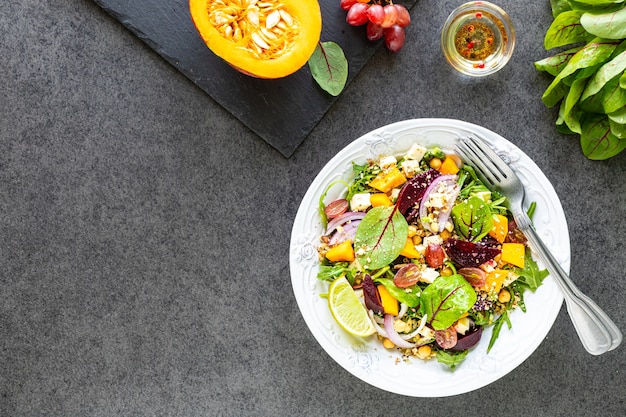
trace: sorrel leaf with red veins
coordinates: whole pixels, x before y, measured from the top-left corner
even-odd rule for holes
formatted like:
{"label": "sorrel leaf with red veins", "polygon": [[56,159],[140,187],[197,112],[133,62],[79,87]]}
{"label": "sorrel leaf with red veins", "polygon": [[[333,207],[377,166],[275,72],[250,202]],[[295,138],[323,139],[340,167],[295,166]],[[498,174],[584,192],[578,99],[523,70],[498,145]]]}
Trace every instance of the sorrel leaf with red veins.
{"label": "sorrel leaf with red veins", "polygon": [[485,201],[480,198],[475,196],[471,196],[465,201],[454,206],[451,213],[456,231],[463,239],[471,241],[478,241],[485,237],[493,227],[493,220],[491,207]]}
{"label": "sorrel leaf with red veins", "polygon": [[399,211],[396,206],[379,206],[370,210],[362,220],[358,227],[355,237],[354,246],[357,259],[362,266],[369,270],[373,270],[381,268],[394,261],[400,254],[406,244],[408,233],[408,224],[405,218]]}
{"label": "sorrel leaf with red veins", "polygon": [[428,317],[428,321],[434,330],[443,330],[448,328],[453,325],[456,321],[474,305],[476,301],[476,293],[472,286],[460,275],[457,274],[449,276],[441,276],[436,279],[422,291],[420,299],[420,312]]}
{"label": "sorrel leaf with red veins", "polygon": [[320,42],[313,53],[308,62],[311,73],[314,79],[319,85],[323,89],[333,96],[338,96],[344,88],[347,81],[348,73],[348,63],[343,51],[339,45],[334,42]]}

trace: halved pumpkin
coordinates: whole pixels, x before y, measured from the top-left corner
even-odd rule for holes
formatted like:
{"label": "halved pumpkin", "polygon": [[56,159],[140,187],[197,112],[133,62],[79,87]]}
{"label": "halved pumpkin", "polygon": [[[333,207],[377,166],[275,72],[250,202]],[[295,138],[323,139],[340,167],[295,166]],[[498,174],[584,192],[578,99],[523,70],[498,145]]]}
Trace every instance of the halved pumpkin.
{"label": "halved pumpkin", "polygon": [[320,39],[322,24],[321,11],[317,0],[190,0],[189,4],[191,17],[199,33],[210,50],[238,70],[252,76],[271,79],[284,77],[295,72],[305,65],[315,49]]}

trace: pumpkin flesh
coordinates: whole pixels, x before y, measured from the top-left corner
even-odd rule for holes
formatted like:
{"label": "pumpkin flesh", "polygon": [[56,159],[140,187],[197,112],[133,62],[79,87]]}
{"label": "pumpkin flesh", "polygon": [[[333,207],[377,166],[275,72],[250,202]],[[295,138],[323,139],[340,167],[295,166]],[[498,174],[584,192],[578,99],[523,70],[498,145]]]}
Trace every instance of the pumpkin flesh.
{"label": "pumpkin flesh", "polygon": [[190,12],[195,26],[209,49],[232,66],[246,74],[262,78],[280,78],[292,74],[305,65],[317,46],[321,33],[321,12],[317,0],[189,0]]}

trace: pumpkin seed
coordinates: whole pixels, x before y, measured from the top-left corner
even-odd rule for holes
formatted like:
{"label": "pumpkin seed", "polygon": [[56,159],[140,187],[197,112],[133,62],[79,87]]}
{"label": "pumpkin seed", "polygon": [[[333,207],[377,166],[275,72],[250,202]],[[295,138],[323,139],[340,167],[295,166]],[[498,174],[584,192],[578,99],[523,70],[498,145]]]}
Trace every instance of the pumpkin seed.
{"label": "pumpkin seed", "polygon": [[288,26],[292,26],[293,24],[293,17],[286,11],[282,9],[278,9],[279,13],[282,19]]}
{"label": "pumpkin seed", "polygon": [[255,44],[260,47],[264,49],[270,49],[270,47],[267,43],[263,38],[259,32],[253,32],[251,36],[252,39]]}
{"label": "pumpkin seed", "polygon": [[259,59],[269,59],[281,55],[292,46],[299,32],[299,25],[290,13],[283,9],[278,0],[209,0],[207,9],[211,22],[225,38],[240,44],[242,49]]}
{"label": "pumpkin seed", "polygon": [[266,19],[265,27],[268,29],[272,28],[280,22],[281,18],[281,14],[279,10],[273,10],[273,11],[269,13]]}

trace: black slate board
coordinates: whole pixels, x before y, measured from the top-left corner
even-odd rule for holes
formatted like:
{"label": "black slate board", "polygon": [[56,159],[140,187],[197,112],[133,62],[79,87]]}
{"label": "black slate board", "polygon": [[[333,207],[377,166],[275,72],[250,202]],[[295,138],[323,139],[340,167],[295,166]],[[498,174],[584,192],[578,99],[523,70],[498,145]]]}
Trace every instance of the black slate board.
{"label": "black slate board", "polygon": [[[125,26],[189,78],[227,110],[286,157],[290,156],[329,109],[336,99],[322,90],[314,81],[307,66],[290,76],[277,80],[262,80],[246,76],[236,71],[215,55],[207,48],[195,29],[188,10],[188,0],[93,0],[102,8]],[[339,0],[319,0],[323,21],[321,40],[337,42],[343,49],[349,64],[348,83],[354,78],[380,45],[381,41],[374,43],[367,41],[364,27],[351,27],[345,23],[346,12],[339,7]],[[417,0],[402,2],[409,9]]]}

